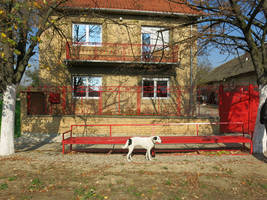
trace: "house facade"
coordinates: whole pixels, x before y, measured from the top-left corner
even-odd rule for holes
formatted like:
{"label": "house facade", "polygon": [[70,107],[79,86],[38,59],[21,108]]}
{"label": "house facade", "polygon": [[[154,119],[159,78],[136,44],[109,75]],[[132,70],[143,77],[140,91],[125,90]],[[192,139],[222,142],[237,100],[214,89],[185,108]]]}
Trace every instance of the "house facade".
{"label": "house facade", "polygon": [[[198,12],[184,5],[177,4],[164,0],[151,1],[147,0],[139,1],[128,0],[124,1],[115,0],[105,1],[72,1],[60,8],[66,13],[64,18],[58,20],[57,15],[52,18],[58,28],[49,30],[41,37],[42,42],[39,47],[40,77],[43,87],[37,88],[30,88],[22,93],[22,132],[34,132],[61,133],[69,129],[71,124],[143,124],[162,123],[193,120],[189,118],[184,118],[188,113],[190,97],[188,86],[195,72],[196,58],[192,58],[192,51],[196,50],[196,43],[184,43],[197,28],[190,26],[180,26],[185,22],[196,20],[199,16]],[[129,131],[125,130],[120,134],[124,134]]]}

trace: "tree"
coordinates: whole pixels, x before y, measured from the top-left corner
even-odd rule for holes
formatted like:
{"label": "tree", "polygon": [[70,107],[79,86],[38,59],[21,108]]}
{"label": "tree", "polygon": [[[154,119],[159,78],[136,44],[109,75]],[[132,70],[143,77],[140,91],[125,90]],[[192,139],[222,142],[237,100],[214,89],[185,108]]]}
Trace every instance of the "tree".
{"label": "tree", "polygon": [[211,65],[210,63],[206,61],[203,61],[199,63],[197,67],[196,78],[195,77],[196,85],[198,86],[204,83],[205,82],[205,78],[207,75],[212,69]]}
{"label": "tree", "polygon": [[[0,88],[3,92],[3,101],[0,146],[0,155],[8,155],[14,153],[14,141],[13,137],[14,133],[14,121],[15,113],[16,93],[18,86],[27,67],[31,57],[36,54],[36,48],[39,42],[41,42],[40,37],[43,32],[49,28],[55,26],[56,21],[63,17],[63,13],[57,12],[57,8],[67,0],[52,0],[48,3],[44,0],[43,2],[36,0],[2,0],[0,3]],[[58,16],[52,18],[51,16]]]}
{"label": "tree", "polygon": [[[221,49],[222,51],[232,53],[243,51],[247,52],[250,54],[255,71],[257,75],[257,81],[259,86],[260,96],[260,101],[258,110],[260,109],[267,96],[267,47],[266,40],[267,42],[267,0],[261,0],[200,0],[184,1],[168,0],[180,4],[187,4],[193,8],[203,12],[203,16],[194,24],[198,25],[199,29],[192,38],[193,39],[199,40],[200,45],[211,45]],[[264,126],[259,123],[259,111],[258,114],[253,139],[254,153],[261,153],[266,152],[266,144],[267,138]],[[185,26],[190,24],[182,24]]]}
{"label": "tree", "polygon": [[29,78],[28,82],[29,81],[31,86],[36,87],[40,86],[39,73],[39,69],[32,69],[34,70],[29,70],[25,72],[25,75]]}

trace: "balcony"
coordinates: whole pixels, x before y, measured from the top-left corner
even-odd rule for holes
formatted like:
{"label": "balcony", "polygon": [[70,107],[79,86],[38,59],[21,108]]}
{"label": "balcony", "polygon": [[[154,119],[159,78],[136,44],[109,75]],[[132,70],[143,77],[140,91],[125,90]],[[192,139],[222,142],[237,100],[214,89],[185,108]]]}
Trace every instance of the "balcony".
{"label": "balcony", "polygon": [[179,60],[178,59],[178,45],[163,45],[147,45],[137,44],[115,43],[80,43],[66,42],[66,61],[76,61],[93,62],[97,62],[104,63],[102,62],[113,63],[118,63],[155,64],[177,64]]}

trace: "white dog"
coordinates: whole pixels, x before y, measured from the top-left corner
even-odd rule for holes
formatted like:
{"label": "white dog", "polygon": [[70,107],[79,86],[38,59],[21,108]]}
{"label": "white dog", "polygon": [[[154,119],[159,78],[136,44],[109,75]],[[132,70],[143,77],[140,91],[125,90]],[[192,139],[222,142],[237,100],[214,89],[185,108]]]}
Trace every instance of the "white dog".
{"label": "white dog", "polygon": [[147,160],[151,160],[151,156],[150,154],[151,150],[155,145],[155,143],[161,143],[161,140],[159,136],[154,136],[150,137],[133,137],[127,140],[125,145],[122,147],[123,149],[128,148],[127,160],[129,161],[133,160],[132,159],[131,155],[133,151],[136,146],[140,146],[146,149],[146,154],[145,156]]}

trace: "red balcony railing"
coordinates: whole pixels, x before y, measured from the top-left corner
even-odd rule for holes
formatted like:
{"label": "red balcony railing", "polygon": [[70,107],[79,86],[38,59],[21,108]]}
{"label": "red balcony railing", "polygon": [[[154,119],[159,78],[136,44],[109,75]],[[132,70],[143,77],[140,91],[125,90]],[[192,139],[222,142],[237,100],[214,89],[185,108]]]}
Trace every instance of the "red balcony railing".
{"label": "red balcony railing", "polygon": [[152,63],[178,63],[178,45],[147,45],[137,44],[115,43],[96,43],[66,42],[66,59],[74,61],[76,60],[89,61],[116,62],[128,62],[147,63],[145,62]]}

